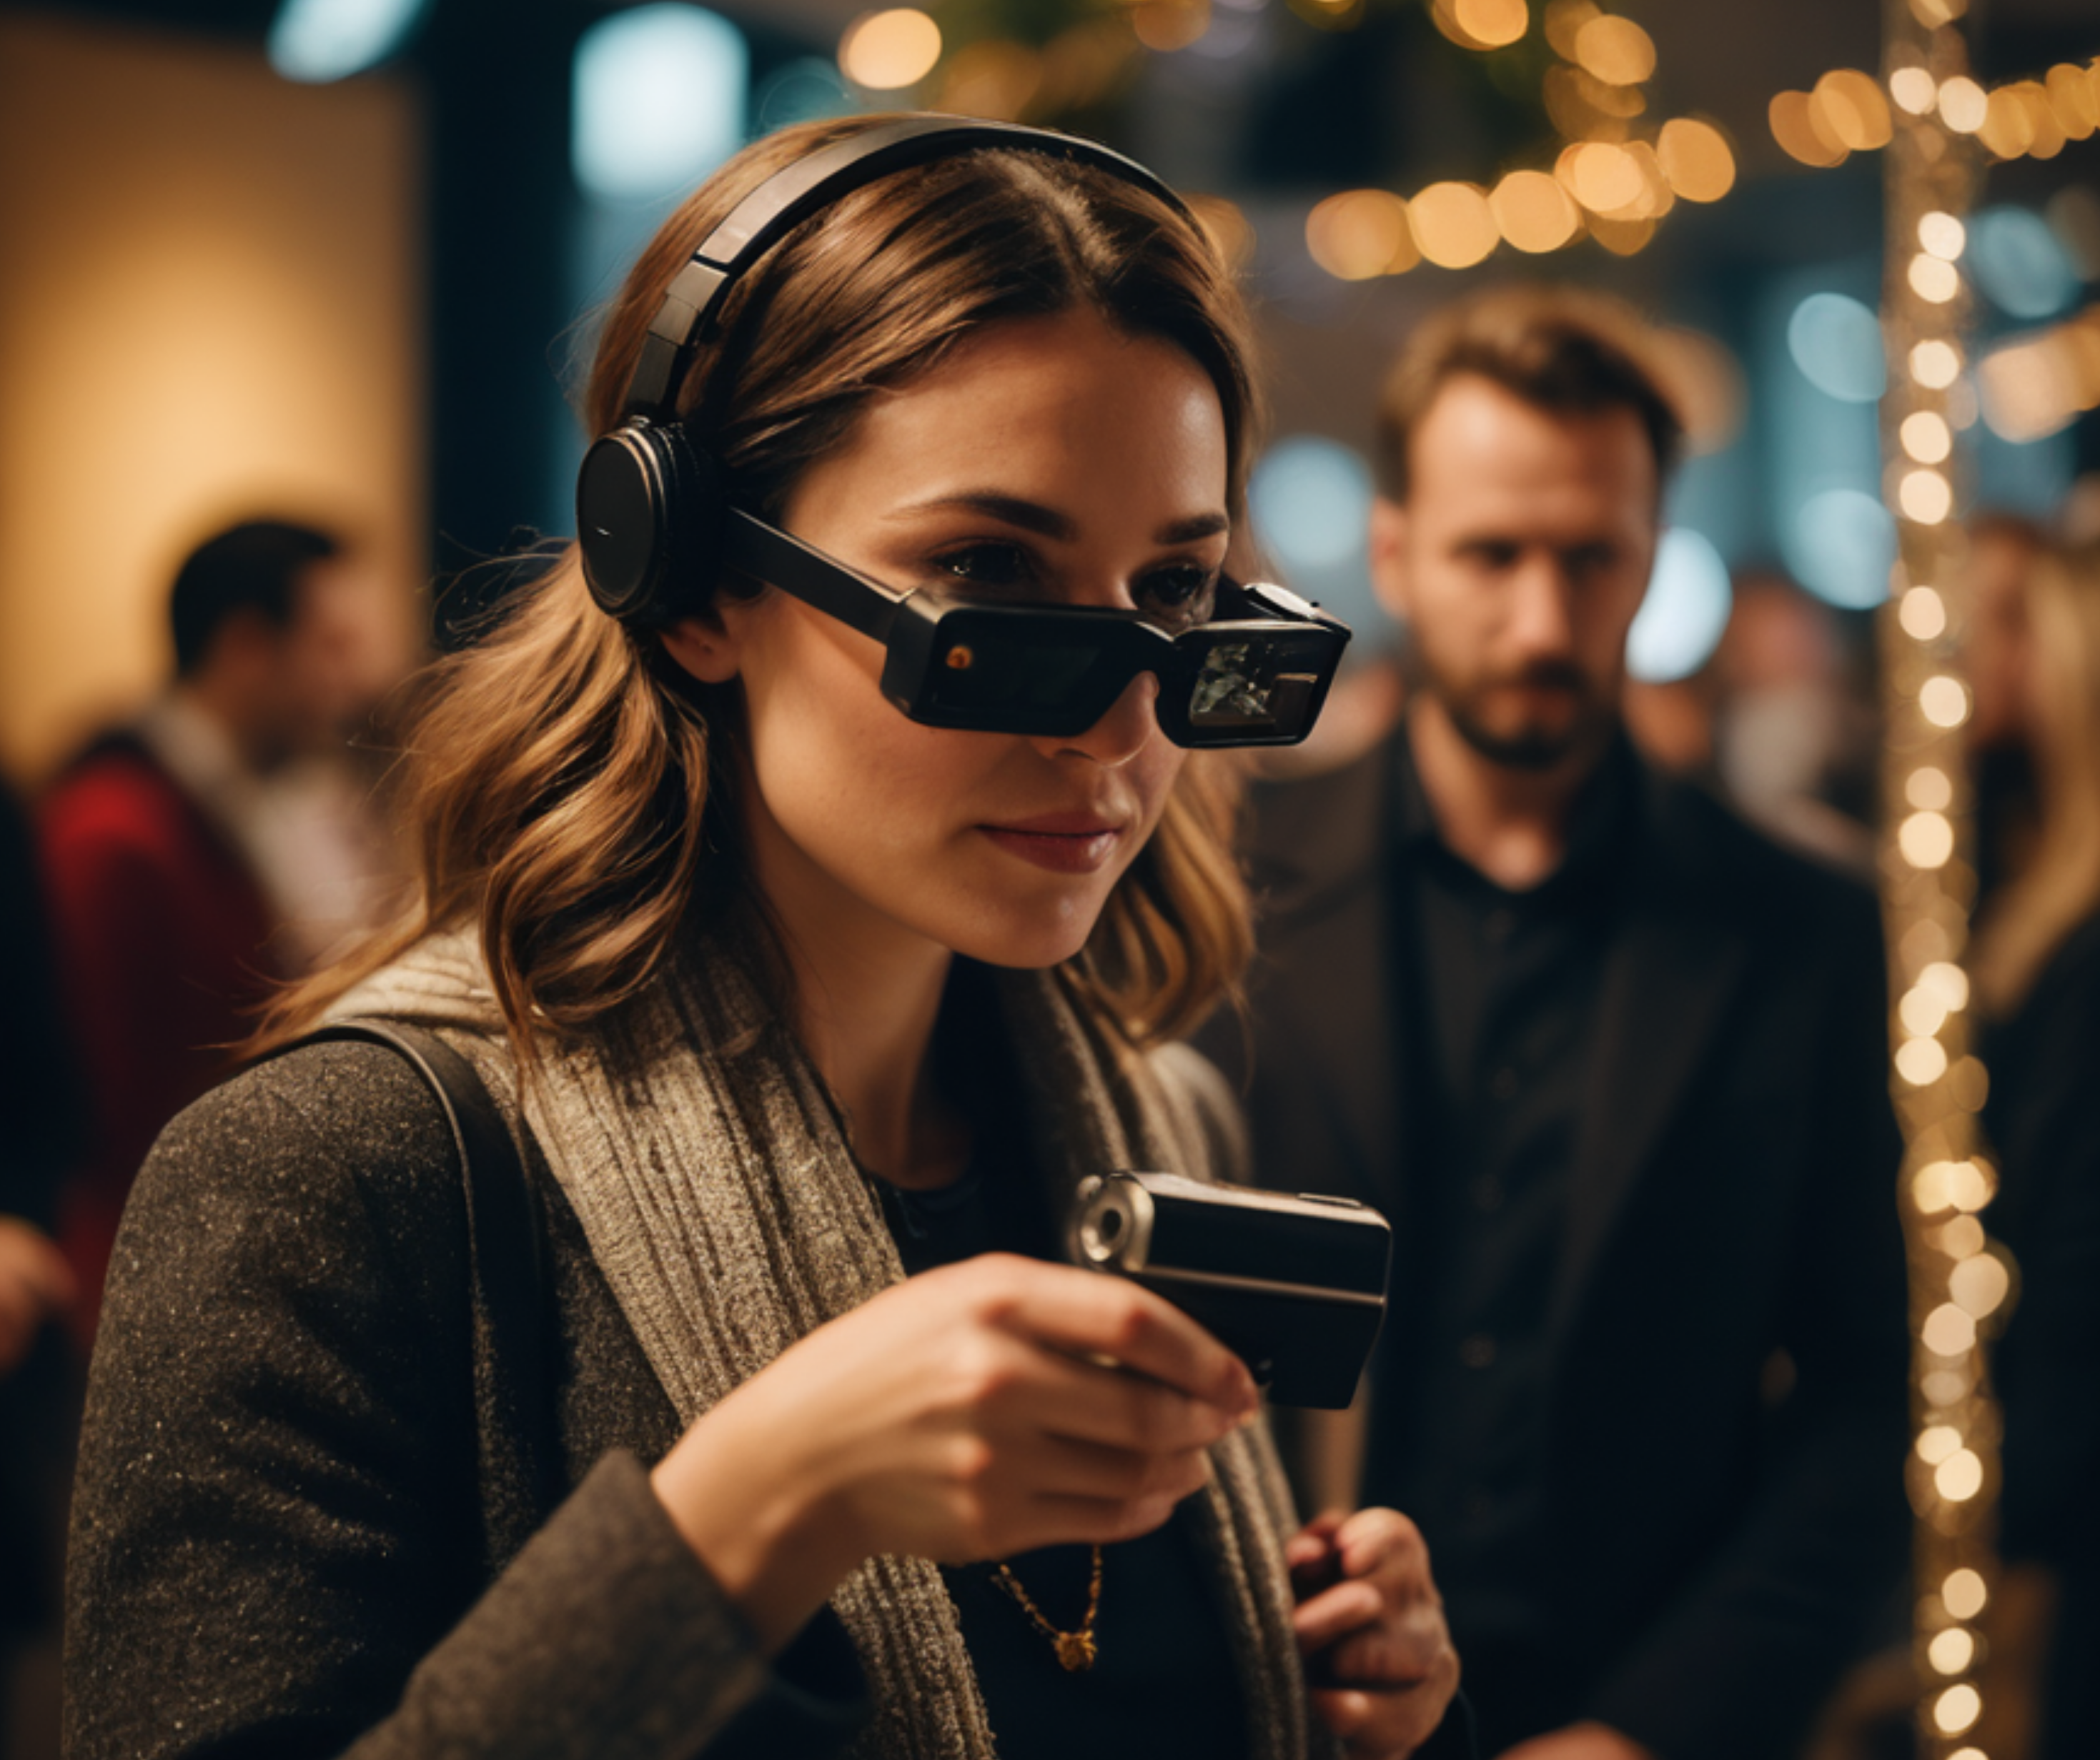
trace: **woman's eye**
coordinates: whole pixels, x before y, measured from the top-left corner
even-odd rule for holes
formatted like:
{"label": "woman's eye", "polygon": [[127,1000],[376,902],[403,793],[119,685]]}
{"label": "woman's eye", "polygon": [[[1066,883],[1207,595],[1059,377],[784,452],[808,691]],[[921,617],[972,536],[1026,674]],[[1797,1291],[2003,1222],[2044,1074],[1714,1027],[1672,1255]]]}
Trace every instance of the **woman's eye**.
{"label": "woman's eye", "polygon": [[941,574],[975,587],[1003,588],[1026,584],[1033,576],[1028,557],[1018,547],[1004,544],[988,543],[973,545],[937,557],[935,565]]}
{"label": "woman's eye", "polygon": [[1215,570],[1191,565],[1159,570],[1145,578],[1136,595],[1139,609],[1155,615],[1158,621],[1176,628],[1191,627],[1207,621],[1211,614],[1218,574]]}

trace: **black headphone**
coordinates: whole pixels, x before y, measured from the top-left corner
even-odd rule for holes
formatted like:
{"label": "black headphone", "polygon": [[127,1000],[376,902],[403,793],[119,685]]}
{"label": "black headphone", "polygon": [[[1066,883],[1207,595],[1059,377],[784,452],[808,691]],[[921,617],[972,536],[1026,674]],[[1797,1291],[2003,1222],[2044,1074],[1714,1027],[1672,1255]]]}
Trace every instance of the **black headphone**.
{"label": "black headphone", "polygon": [[1041,152],[1103,169],[1140,187],[1188,216],[1188,205],[1154,175],[1130,159],[1085,139],[1021,125],[918,114],[880,125],[826,146],[766,180],[713,230],[671,284],[648,332],[624,398],[621,425],[592,443],[580,469],[577,491],[579,542],[585,577],[597,605],[633,628],[658,629],[704,605],[717,569],[726,499],[722,469],[709,451],[690,437],[673,411],[677,392],[730,286],[801,220],[857,187],[892,170],[988,146]]}

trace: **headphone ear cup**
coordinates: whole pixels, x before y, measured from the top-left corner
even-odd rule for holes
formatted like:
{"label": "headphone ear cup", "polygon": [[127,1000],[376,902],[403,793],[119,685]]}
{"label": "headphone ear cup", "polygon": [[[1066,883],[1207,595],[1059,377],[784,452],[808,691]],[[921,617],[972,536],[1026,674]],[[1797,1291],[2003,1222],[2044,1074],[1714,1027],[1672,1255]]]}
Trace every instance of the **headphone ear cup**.
{"label": "headphone ear cup", "polygon": [[724,512],[720,472],[712,456],[692,447],[678,423],[660,426],[637,419],[598,438],[589,449],[579,473],[577,499],[579,543],[586,581],[599,608],[632,628],[655,630],[704,608],[712,596]]}

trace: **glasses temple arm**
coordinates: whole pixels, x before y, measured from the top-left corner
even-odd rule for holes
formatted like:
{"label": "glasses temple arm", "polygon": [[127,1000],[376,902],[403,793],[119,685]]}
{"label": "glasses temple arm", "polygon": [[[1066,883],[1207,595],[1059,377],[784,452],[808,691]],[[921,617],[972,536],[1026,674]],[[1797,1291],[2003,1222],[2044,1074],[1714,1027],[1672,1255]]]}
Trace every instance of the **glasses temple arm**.
{"label": "glasses temple arm", "polygon": [[725,512],[721,557],[730,565],[782,591],[877,641],[886,641],[898,609],[906,597],[850,570],[807,544],[741,509],[731,506]]}

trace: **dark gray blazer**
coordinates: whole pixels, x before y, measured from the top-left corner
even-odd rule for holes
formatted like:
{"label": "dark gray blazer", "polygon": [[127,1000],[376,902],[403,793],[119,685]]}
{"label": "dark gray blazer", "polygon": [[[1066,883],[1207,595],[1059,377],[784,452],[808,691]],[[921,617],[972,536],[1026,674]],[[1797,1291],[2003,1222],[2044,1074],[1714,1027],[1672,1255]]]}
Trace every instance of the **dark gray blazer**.
{"label": "dark gray blazer", "polygon": [[172,1124],[143,1170],[126,1217],[92,1372],[68,1564],[65,1750],[72,1760],[185,1756],[555,1756],[624,1760],[828,1754],[845,1745],[865,1718],[864,1687],[845,1629],[827,1612],[771,1666],[653,1496],[643,1464],[666,1453],[681,1428],[555,1183],[532,1158],[548,1227],[552,1380],[536,1401],[491,1361],[487,1313],[474,1291],[461,1172],[436,1099],[398,1054],[370,1045],[324,1045],[293,1052],[206,1096]]}
{"label": "dark gray blazer", "polygon": [[[1673,1760],[1764,1760],[1785,1752],[1900,1571],[1906,1519],[1900,1487],[1906,1416],[1905,1296],[1895,1184],[1899,1150],[1887,1094],[1885,978],[1875,903],[1862,888],[1777,848],[1702,793],[1642,771],[1638,835],[1595,1024],[1597,1064],[1579,1129],[1568,1225],[1550,1320],[1547,1518],[1557,1546],[1538,1574],[1559,1638],[1516,1705],[1480,1705],[1489,1730],[1597,1717]],[[1427,1171],[1409,1153],[1422,1060],[1395,990],[1409,981],[1392,909],[1394,750],[1389,744],[1330,775],[1256,791],[1252,857],[1267,907],[1249,1039],[1232,1019],[1213,1023],[1201,1045],[1243,1085],[1264,1182],[1352,1195],[1382,1208],[1404,1238]],[[1760,1394],[1782,1361],[1793,1378],[1783,1401]],[[1389,1501],[1390,1489],[1367,1484],[1363,1502]]]}

